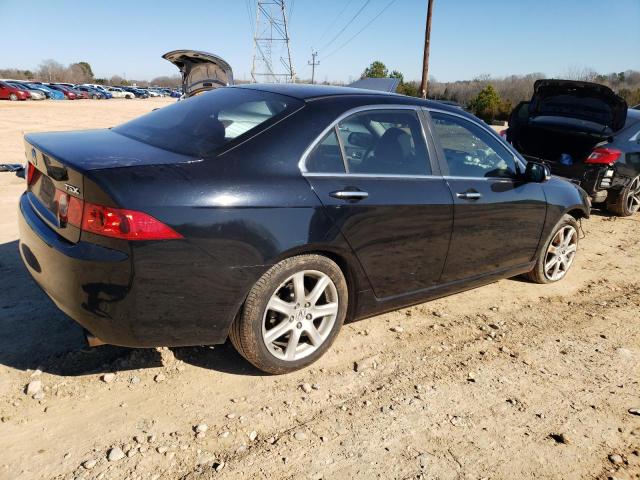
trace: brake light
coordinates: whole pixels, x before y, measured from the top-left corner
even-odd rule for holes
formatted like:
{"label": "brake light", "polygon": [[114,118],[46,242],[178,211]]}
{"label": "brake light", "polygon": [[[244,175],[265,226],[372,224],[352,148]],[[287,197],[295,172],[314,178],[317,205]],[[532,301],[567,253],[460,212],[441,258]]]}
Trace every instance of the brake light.
{"label": "brake light", "polygon": [[56,188],[54,200],[57,206],[58,219],[62,225],[69,224],[79,228],[81,227],[81,222],[83,211],[83,201],[61,190],[57,189]]}
{"label": "brake light", "polygon": [[102,206],[89,203],[85,203],[82,218],[82,230],[104,236],[129,240],[153,240],[178,239],[183,237],[168,226],[151,216],[142,212]]}
{"label": "brake light", "polygon": [[589,164],[599,164],[610,165],[614,163],[618,160],[622,153],[620,150],[609,148],[600,147],[595,149],[594,149],[584,163]]}
{"label": "brake light", "polygon": [[30,162],[27,162],[27,184],[30,185],[35,182],[35,174],[36,170],[34,165]]}

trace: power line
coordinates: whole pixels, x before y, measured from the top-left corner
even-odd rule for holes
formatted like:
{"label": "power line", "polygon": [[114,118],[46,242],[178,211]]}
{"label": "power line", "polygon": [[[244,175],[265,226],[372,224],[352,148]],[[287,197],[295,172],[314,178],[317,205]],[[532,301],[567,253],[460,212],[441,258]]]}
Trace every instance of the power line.
{"label": "power line", "polygon": [[384,12],[394,4],[398,0],[391,0],[381,11],[366,24],[357,32],[345,42],[340,46],[322,58],[325,60],[342,49],[343,48],[363,32],[367,28],[381,16]]}
{"label": "power line", "polygon": [[316,44],[323,40],[329,32],[333,29],[336,24],[338,20],[353,2],[353,0],[349,0],[345,5],[343,9],[338,13],[329,25],[328,27],[318,39],[316,43]]}
{"label": "power line", "polygon": [[347,29],[366,7],[370,2],[372,0],[366,0],[362,6],[356,13],[338,33],[326,44],[321,48],[320,49],[321,51],[325,49],[330,45]]}

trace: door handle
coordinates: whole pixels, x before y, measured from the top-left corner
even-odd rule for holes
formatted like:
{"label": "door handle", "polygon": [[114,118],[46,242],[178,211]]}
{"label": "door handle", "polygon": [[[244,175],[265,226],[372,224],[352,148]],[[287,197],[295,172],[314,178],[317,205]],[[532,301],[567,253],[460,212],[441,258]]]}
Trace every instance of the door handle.
{"label": "door handle", "polygon": [[369,196],[368,192],[363,191],[359,190],[343,190],[339,191],[335,191],[330,193],[329,195],[334,198],[345,200],[361,200],[366,198]]}
{"label": "door handle", "polygon": [[462,193],[458,193],[456,194],[457,198],[461,199],[472,200],[476,200],[481,198],[482,197],[481,193],[477,192],[464,192]]}

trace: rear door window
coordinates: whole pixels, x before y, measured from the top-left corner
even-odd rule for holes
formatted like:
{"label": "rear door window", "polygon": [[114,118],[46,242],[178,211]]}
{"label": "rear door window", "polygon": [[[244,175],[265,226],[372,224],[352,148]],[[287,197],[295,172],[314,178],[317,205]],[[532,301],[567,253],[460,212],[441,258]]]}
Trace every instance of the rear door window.
{"label": "rear door window", "polygon": [[306,163],[307,171],[315,173],[346,173],[344,161],[335,128],[333,128],[313,150],[307,158]]}
{"label": "rear door window", "polygon": [[412,110],[373,110],[357,113],[338,123],[338,130],[346,158],[349,173],[408,175],[427,175],[431,173],[426,146],[422,132],[421,124],[416,112]]}

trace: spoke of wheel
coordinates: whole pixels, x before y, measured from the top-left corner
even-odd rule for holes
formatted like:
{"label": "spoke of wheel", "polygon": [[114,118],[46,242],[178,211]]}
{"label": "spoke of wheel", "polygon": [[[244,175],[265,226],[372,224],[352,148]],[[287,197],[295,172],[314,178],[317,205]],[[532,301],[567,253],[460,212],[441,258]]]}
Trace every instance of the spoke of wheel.
{"label": "spoke of wheel", "polygon": [[326,289],[329,283],[328,277],[324,276],[317,281],[315,286],[308,296],[308,301],[313,307]]}
{"label": "spoke of wheel", "polygon": [[293,325],[287,318],[281,322],[277,325],[267,331],[264,337],[265,341],[270,344],[292,329]]}
{"label": "spoke of wheel", "polygon": [[294,305],[286,302],[274,295],[270,300],[267,306],[267,310],[272,310],[283,314],[287,316],[291,316]]}
{"label": "spoke of wheel", "polygon": [[298,303],[304,302],[305,297],[304,280],[304,272],[297,272],[293,277],[294,292],[295,298],[295,302]]}
{"label": "spoke of wheel", "polygon": [[577,251],[577,246],[574,244],[570,244],[566,249],[566,253],[568,254],[573,253]]}
{"label": "spoke of wheel", "polygon": [[310,310],[312,314],[314,319],[317,318],[324,317],[329,315],[333,315],[337,314],[338,308],[338,303],[329,303],[324,305],[317,305]]}
{"label": "spoke of wheel", "polygon": [[312,325],[305,330],[310,341],[311,341],[312,345],[317,347],[318,346],[323,342],[323,340],[320,334],[315,326]]}
{"label": "spoke of wheel", "polygon": [[568,229],[567,228],[566,232],[564,244],[565,247],[569,246],[570,244],[573,239],[575,232],[572,228]]}
{"label": "spoke of wheel", "polygon": [[559,261],[559,257],[557,256],[555,256],[545,264],[545,271],[549,272],[550,269],[555,266],[558,261]]}
{"label": "spoke of wheel", "polygon": [[286,360],[294,360],[297,347],[300,339],[301,331],[298,329],[293,329],[290,334],[288,342],[285,353]]}
{"label": "spoke of wheel", "polygon": [[560,269],[561,261],[558,261],[555,265],[554,269],[553,270],[552,277],[555,278],[556,278],[558,274]]}
{"label": "spoke of wheel", "polygon": [[558,247],[552,244],[551,243],[548,249],[548,253],[556,254],[558,250]]}

